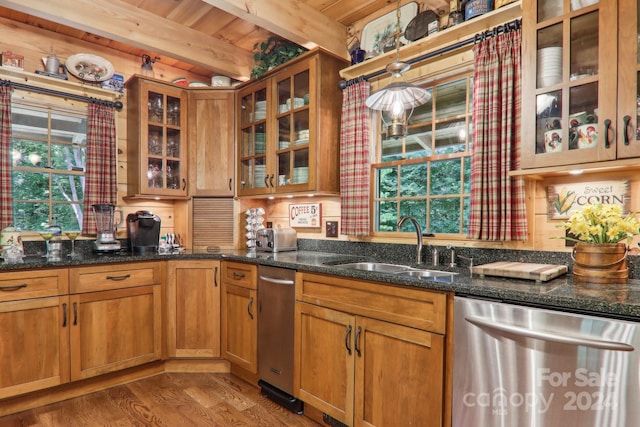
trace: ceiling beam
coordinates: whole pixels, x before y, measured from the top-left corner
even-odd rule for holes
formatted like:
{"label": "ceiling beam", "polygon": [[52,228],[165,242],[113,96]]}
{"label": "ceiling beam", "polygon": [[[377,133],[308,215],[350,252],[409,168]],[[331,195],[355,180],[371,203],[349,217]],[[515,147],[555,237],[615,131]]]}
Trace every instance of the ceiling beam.
{"label": "ceiling beam", "polygon": [[233,45],[138,8],[129,5],[119,0],[0,0],[2,6],[78,29],[188,63],[244,81],[249,78],[253,61],[251,53],[237,49]]}
{"label": "ceiling beam", "polygon": [[347,30],[346,26],[330,18],[300,0],[201,0],[215,7],[305,47],[309,49],[318,46],[343,58],[349,59],[347,48]]}

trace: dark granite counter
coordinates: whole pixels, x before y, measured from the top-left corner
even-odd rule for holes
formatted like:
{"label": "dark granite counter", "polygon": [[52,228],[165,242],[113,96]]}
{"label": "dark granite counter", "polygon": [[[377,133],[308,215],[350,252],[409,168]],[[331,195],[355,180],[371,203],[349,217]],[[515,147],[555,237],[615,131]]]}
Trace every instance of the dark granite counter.
{"label": "dark granite counter", "polygon": [[640,320],[640,280],[631,280],[626,284],[605,285],[573,283],[573,276],[569,274],[547,282],[539,283],[528,280],[471,276],[468,267],[450,268],[446,266],[432,267],[424,264],[416,265],[409,262],[400,262],[414,267],[450,271],[459,273],[451,278],[424,279],[407,277],[396,274],[371,272],[341,268],[338,264],[364,260],[399,263],[398,261],[371,255],[361,255],[335,253],[303,250],[293,252],[271,253],[249,253],[245,251],[197,252],[188,251],[163,255],[133,255],[128,253],[100,254],[85,251],[80,259],[65,258],[62,262],[48,262],[39,255],[27,256],[23,264],[8,264],[0,261],[0,271],[64,267],[157,260],[202,259],[225,259],[321,273],[331,274],[401,286],[407,286],[454,292],[461,295],[495,299],[507,302],[539,305],[555,309],[585,311],[616,317],[625,317]]}

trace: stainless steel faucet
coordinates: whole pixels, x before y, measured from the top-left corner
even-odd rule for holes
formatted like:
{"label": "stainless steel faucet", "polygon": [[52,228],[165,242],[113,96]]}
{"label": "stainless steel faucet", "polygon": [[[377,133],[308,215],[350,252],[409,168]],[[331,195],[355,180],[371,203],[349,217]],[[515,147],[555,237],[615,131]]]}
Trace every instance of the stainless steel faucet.
{"label": "stainless steel faucet", "polygon": [[420,224],[418,223],[416,219],[410,216],[404,216],[397,222],[398,231],[404,223],[404,222],[408,220],[412,223],[415,228],[417,237],[416,259],[416,263],[421,264],[422,262],[422,250],[423,246],[422,239],[422,232]]}
{"label": "stainless steel faucet", "polygon": [[450,245],[448,245],[447,248],[448,249],[451,251],[450,258],[450,262],[449,267],[453,268],[457,266],[456,261],[456,251],[454,247]]}

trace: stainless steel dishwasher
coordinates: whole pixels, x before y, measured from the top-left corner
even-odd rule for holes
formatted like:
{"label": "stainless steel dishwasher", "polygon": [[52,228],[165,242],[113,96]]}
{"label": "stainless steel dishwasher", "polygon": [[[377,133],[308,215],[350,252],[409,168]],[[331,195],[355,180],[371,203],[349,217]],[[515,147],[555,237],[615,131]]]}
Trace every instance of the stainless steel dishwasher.
{"label": "stainless steel dishwasher", "polygon": [[540,307],[523,306],[503,302],[456,297],[454,301],[454,319],[452,427],[480,426],[485,427],[544,427],[569,426],[592,427],[636,427],[640,419],[640,323],[625,319],[611,319],[588,314],[556,311]]}
{"label": "stainless steel dishwasher", "polygon": [[295,295],[295,270],[261,265],[258,269],[258,300],[258,375],[262,393],[283,406],[299,414],[303,414],[303,402],[293,396],[294,345]]}

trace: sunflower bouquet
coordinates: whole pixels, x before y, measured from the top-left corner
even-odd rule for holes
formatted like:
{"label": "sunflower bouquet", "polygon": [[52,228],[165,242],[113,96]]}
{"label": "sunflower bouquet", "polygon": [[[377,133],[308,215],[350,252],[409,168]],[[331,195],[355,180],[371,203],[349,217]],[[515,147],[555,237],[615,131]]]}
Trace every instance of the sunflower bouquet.
{"label": "sunflower bouquet", "polygon": [[611,204],[607,204],[598,203],[594,204],[588,204],[578,211],[572,214],[568,221],[561,225],[562,228],[569,231],[574,237],[564,237],[568,240],[596,244],[609,244],[618,243],[625,240],[630,244],[633,236],[640,234],[640,222],[636,219],[634,214],[630,213],[623,217],[622,206]]}

